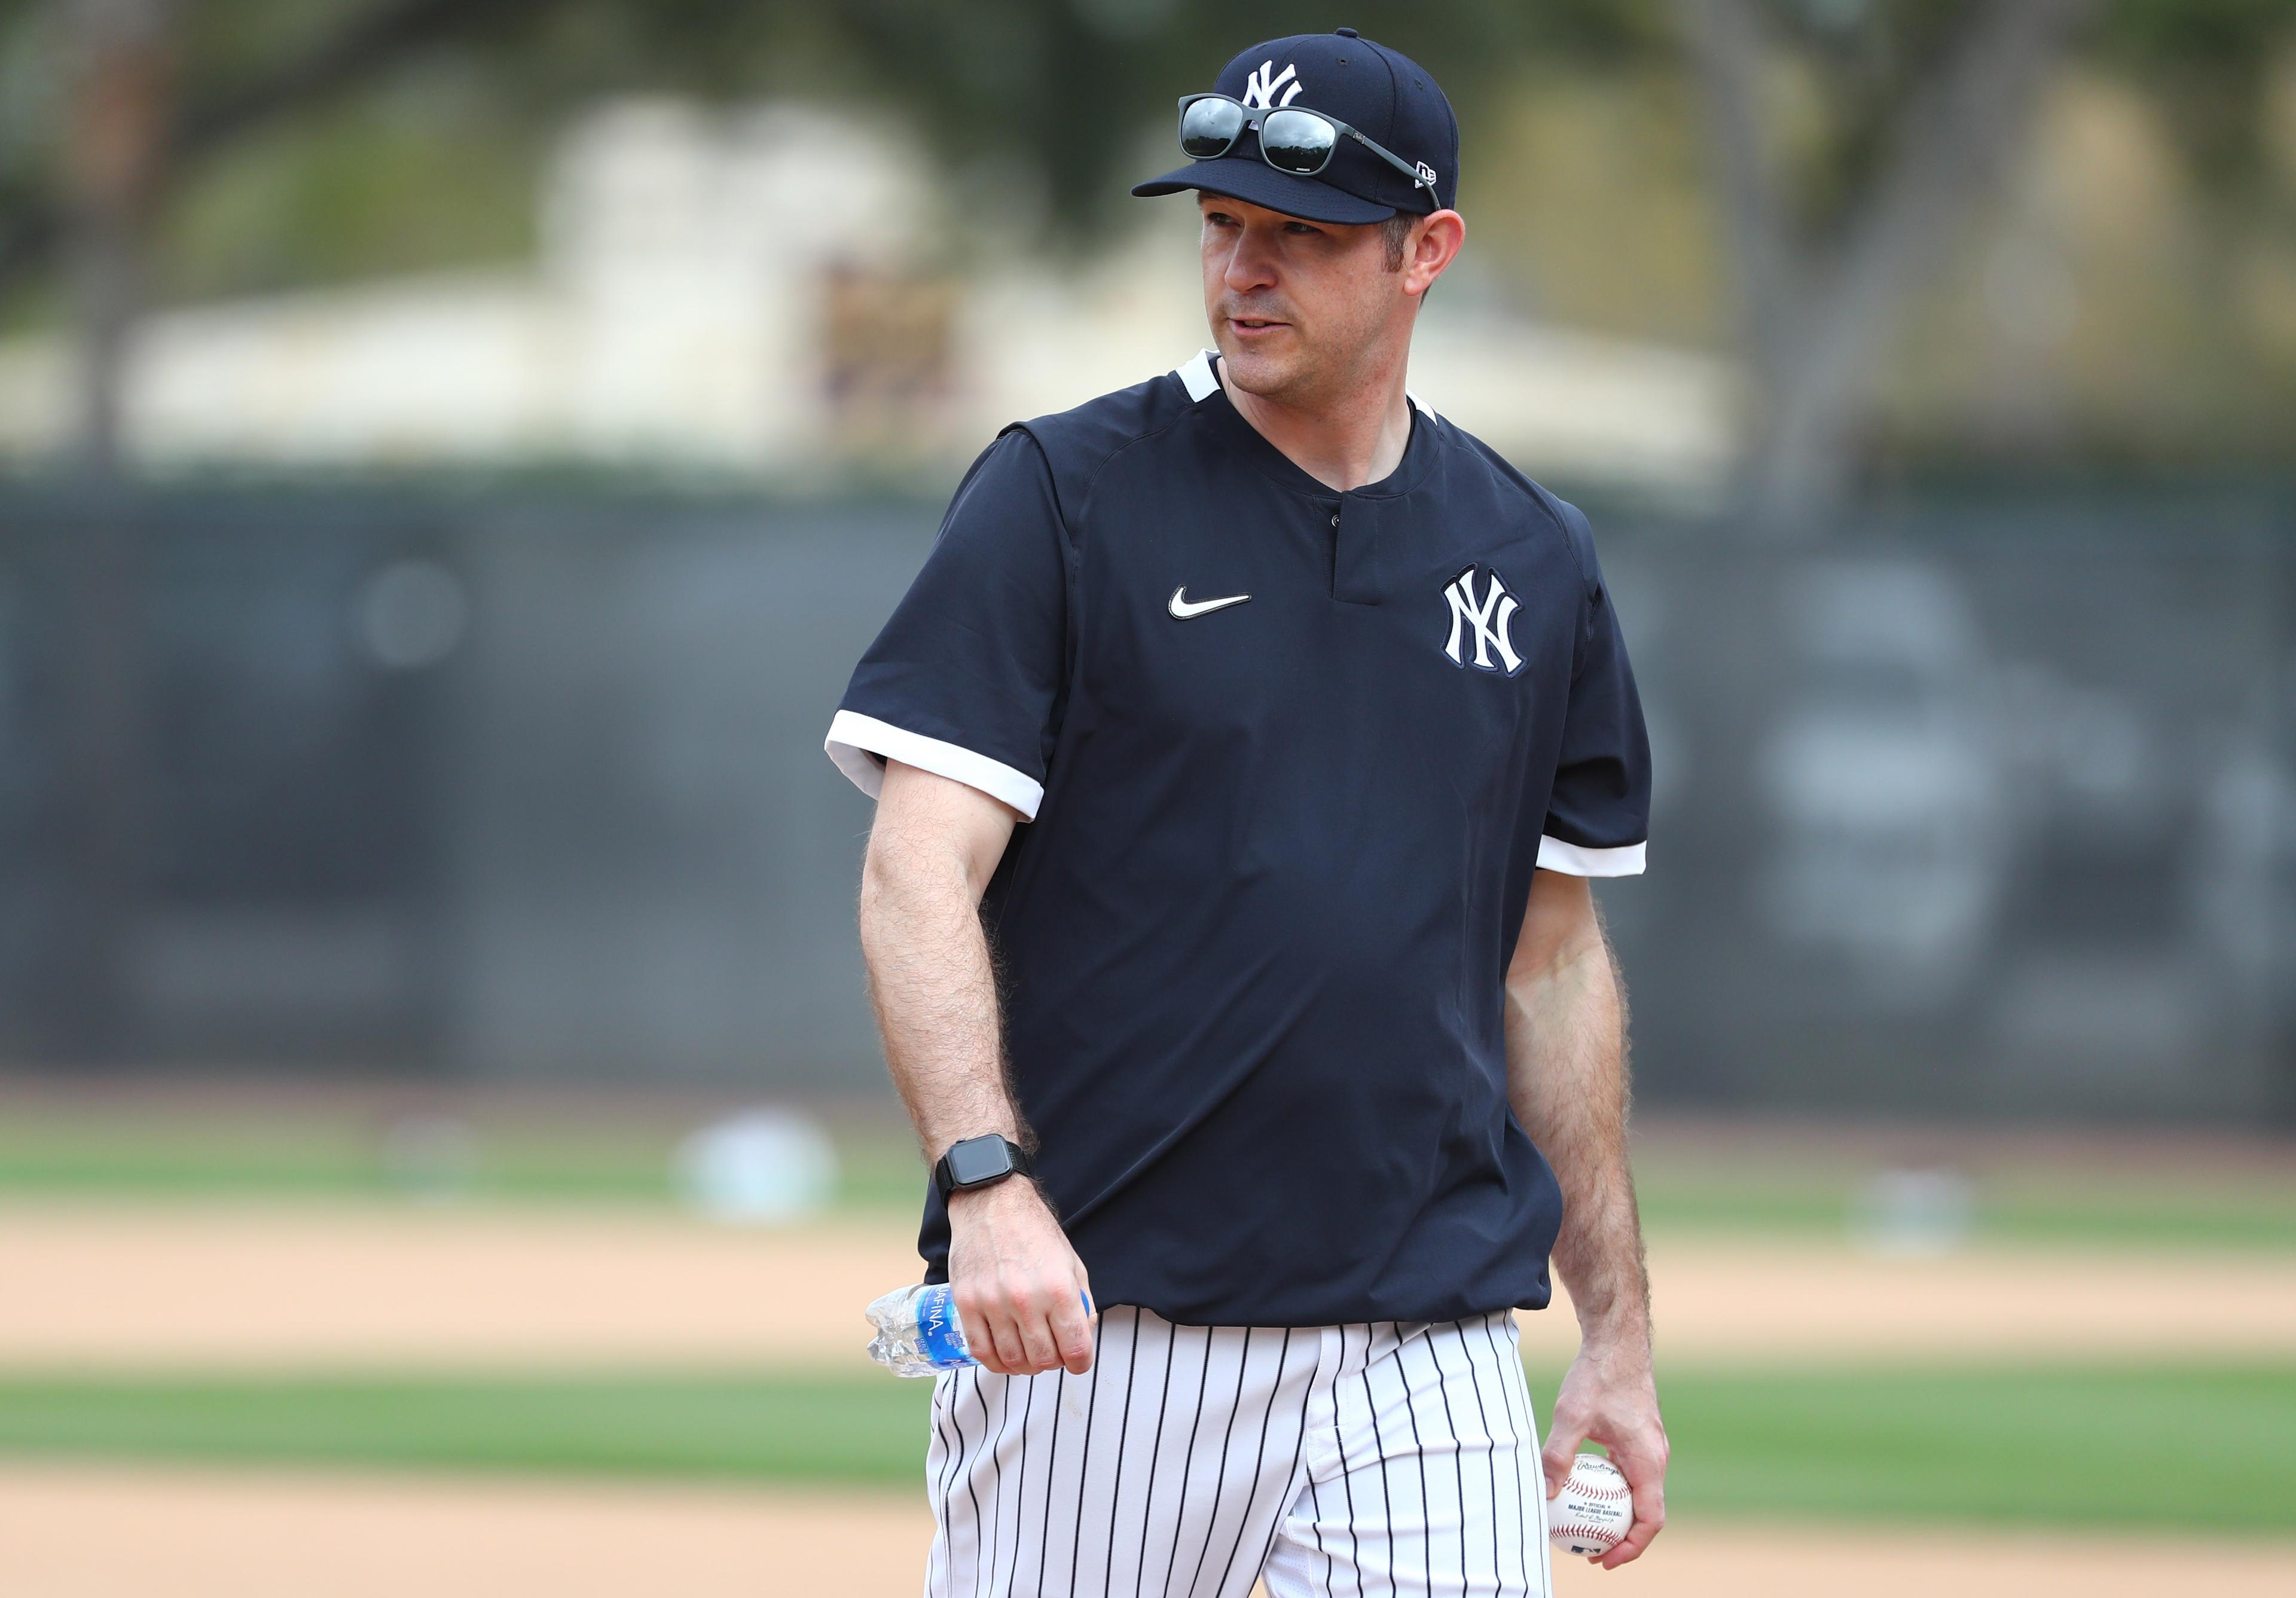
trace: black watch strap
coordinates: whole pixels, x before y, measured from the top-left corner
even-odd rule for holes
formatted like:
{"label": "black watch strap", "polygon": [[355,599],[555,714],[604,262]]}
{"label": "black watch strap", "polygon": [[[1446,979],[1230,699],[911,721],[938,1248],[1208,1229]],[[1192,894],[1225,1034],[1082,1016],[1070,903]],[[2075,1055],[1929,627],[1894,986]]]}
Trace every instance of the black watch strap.
{"label": "black watch strap", "polygon": [[933,1169],[934,1184],[944,1200],[954,1191],[988,1186],[1014,1174],[1031,1175],[1031,1166],[1027,1155],[1020,1146],[996,1133],[957,1141],[936,1163]]}

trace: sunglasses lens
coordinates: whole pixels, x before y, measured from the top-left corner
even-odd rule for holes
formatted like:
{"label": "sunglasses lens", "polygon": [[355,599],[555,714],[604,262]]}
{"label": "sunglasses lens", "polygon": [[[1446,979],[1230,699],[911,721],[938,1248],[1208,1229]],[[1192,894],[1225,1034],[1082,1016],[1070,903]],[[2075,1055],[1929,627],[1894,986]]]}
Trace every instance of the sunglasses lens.
{"label": "sunglasses lens", "polygon": [[1270,112],[1260,124],[1260,144],[1266,161],[1278,169],[1305,177],[1320,171],[1331,159],[1338,136],[1332,124],[1319,116],[1302,111],[1281,110]]}
{"label": "sunglasses lens", "polygon": [[1208,99],[1192,102],[1182,112],[1178,139],[1185,153],[1193,159],[1210,159],[1226,153],[1234,144],[1242,128],[1244,115],[1242,106],[1226,100]]}

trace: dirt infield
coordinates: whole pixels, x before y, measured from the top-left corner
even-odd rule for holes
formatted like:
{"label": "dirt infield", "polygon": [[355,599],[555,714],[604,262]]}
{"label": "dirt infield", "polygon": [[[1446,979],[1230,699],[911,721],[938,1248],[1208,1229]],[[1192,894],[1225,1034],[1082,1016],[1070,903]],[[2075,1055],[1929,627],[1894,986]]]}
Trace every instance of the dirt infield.
{"label": "dirt infield", "polygon": [[0,1467],[0,1588],[14,1598],[388,1598],[534,1594],[580,1598],[676,1593],[678,1598],[914,1595],[931,1527],[920,1506],[890,1499],[678,1487],[352,1476],[217,1474],[121,1469],[61,1470]]}
{"label": "dirt infield", "polygon": [[[913,1598],[930,1529],[922,1506],[896,1498],[702,1488],[547,1484],[352,1475],[324,1477],[12,1466],[0,1470],[0,1586],[13,1598],[123,1598],[162,1592],[173,1598],[399,1598],[411,1592],[447,1598],[509,1593],[583,1598],[668,1591],[685,1598]],[[1980,1598],[2066,1590],[2100,1598],[2199,1589],[2220,1598],[2264,1598],[2296,1590],[2296,1545],[2217,1544],[1980,1533],[1924,1534],[1679,1526],[1630,1571],[1603,1574],[1567,1561],[1556,1574],[1560,1593],[1670,1598],[1829,1598],[1850,1591],[1864,1598]]]}
{"label": "dirt infield", "polygon": [[550,1209],[455,1210],[356,1206],[190,1207],[98,1204],[0,1208],[0,1280],[13,1283],[12,1313],[0,1320],[0,1363],[85,1368],[594,1366],[622,1363],[818,1362],[855,1358],[866,1333],[860,1306],[918,1270],[906,1228],[828,1224],[786,1231],[747,1231],[688,1222],[668,1213]]}
{"label": "dirt infield", "polygon": [[[10,1313],[0,1320],[0,1364],[20,1369],[588,1368],[621,1363],[844,1363],[858,1360],[862,1304],[917,1272],[907,1223],[848,1220],[779,1232],[716,1228],[661,1211],[277,1206],[15,1203],[0,1208],[0,1280],[9,1285]],[[2284,1356],[2296,1352],[2296,1262],[2277,1255],[1984,1248],[1924,1261],[1882,1259],[1822,1241],[1662,1240],[1652,1250],[1661,1352],[1669,1360]],[[1559,1361],[1575,1347],[1575,1324],[1559,1309],[1523,1318],[1533,1357]]]}

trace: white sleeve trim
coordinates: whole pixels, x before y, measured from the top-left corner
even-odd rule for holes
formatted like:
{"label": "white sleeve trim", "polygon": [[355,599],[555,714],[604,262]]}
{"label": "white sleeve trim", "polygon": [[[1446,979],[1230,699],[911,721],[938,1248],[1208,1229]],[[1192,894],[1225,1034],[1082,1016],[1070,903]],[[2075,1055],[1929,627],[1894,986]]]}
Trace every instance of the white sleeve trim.
{"label": "white sleeve trim", "polygon": [[1200,402],[1209,397],[1220,385],[1211,368],[1211,362],[1216,357],[1216,350],[1200,350],[1198,353],[1176,369],[1175,375],[1182,379],[1192,401]]}
{"label": "white sleeve trim", "polygon": [[1541,837],[1537,864],[1538,868],[1585,877],[1611,877],[1642,874],[1645,869],[1645,842],[1620,847],[1598,848],[1577,845],[1548,835]]}
{"label": "white sleeve trim", "polygon": [[873,800],[880,796],[883,778],[882,760],[893,759],[970,786],[1013,808],[1024,820],[1034,820],[1043,798],[1042,785],[1016,770],[958,745],[920,735],[863,714],[841,709],[835,713],[824,744],[825,752],[840,770]]}

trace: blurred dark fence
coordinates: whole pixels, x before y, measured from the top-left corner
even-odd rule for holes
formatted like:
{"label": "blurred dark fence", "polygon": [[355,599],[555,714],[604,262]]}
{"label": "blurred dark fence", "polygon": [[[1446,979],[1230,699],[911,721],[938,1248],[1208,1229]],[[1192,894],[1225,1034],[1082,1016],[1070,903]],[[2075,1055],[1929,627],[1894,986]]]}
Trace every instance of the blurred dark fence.
{"label": "blurred dark fence", "polygon": [[[127,506],[140,555],[134,820],[140,892],[110,930],[111,982],[135,1068],[218,1066],[876,1091],[882,1083],[857,968],[850,902],[869,808],[819,753],[843,679],[924,553],[937,507],[184,490]],[[2285,1120],[2296,1115],[2296,493],[1933,497],[1873,515],[1817,549],[1751,547],[1715,527],[1619,511],[1597,521],[1644,688],[1660,774],[1649,876],[1603,890],[1634,988],[1643,1091],[1651,1102]],[[0,1059],[69,1065],[78,1052],[56,953],[78,891],[65,837],[76,811],[60,586],[86,507],[19,489],[0,504]]]}

